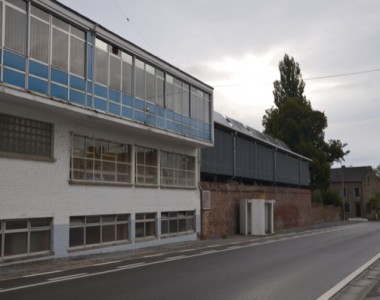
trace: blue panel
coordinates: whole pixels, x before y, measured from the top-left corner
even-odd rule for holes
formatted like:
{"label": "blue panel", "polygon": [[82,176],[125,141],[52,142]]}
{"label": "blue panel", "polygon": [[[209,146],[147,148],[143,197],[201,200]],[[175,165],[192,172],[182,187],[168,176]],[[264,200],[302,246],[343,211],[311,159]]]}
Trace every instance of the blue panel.
{"label": "blue panel", "polygon": [[147,116],[146,114],[146,123],[150,125],[155,125],[155,117],[152,115],[148,114]]}
{"label": "blue panel", "polygon": [[87,97],[87,107],[92,108],[92,97],[93,96],[89,95]]}
{"label": "blue panel", "polygon": [[109,99],[115,102],[116,102],[120,103],[121,97],[121,93],[112,89],[109,89]]}
{"label": "blue panel", "polygon": [[183,133],[182,126],[182,125],[178,123],[174,123],[174,131],[178,133]]}
{"label": "blue panel", "polygon": [[156,108],[155,110],[155,105],[150,103],[146,103],[146,111],[150,112],[151,114],[155,114]]}
{"label": "blue panel", "polygon": [[94,109],[100,110],[106,112],[107,110],[107,101],[103,99],[97,98],[95,96],[94,101]]}
{"label": "blue panel", "polygon": [[68,85],[68,75],[67,73],[52,67],[51,70],[51,80],[61,84]]}
{"label": "blue panel", "polygon": [[183,132],[186,136],[190,136],[190,127],[183,126]]}
{"label": "blue panel", "polygon": [[17,86],[23,88],[25,88],[25,75],[22,73],[17,72],[4,68],[3,79],[4,82],[9,84]]}
{"label": "blue panel", "polygon": [[54,97],[67,100],[68,98],[68,89],[65,87],[60,86],[52,83],[50,88],[51,90],[51,96]]}
{"label": "blue panel", "polygon": [[109,113],[111,113],[115,115],[120,115],[120,104],[116,104],[111,102],[109,102]]}
{"label": "blue panel", "polygon": [[23,56],[18,55],[7,51],[4,51],[4,65],[7,66],[20,70],[25,72],[26,66],[26,58]]}
{"label": "blue panel", "polygon": [[87,93],[88,93],[92,94],[93,90],[92,82],[88,81],[87,84]]}
{"label": "blue panel", "polygon": [[205,127],[203,122],[198,120],[198,129],[203,130],[204,130]]}
{"label": "blue panel", "polygon": [[190,120],[191,119],[185,116],[183,116],[182,119],[183,124],[188,125],[192,124],[191,123]]}
{"label": "blue panel", "polygon": [[48,82],[44,80],[39,79],[34,77],[29,76],[28,87],[29,90],[31,90],[44,94],[48,94]]}
{"label": "blue panel", "polygon": [[165,119],[157,117],[156,118],[156,126],[160,127],[161,128],[165,128]]}
{"label": "blue panel", "polygon": [[87,78],[91,80],[93,79],[93,46],[87,44]]}
{"label": "blue panel", "polygon": [[197,120],[191,119],[191,127],[197,128]]}
{"label": "blue panel", "polygon": [[101,97],[106,98],[107,98],[107,88],[103,86],[101,86],[97,84],[95,84],[94,87],[94,94]]}
{"label": "blue panel", "polygon": [[174,120],[177,122],[182,122],[182,115],[180,115],[176,113],[174,115]]}
{"label": "blue panel", "polygon": [[160,106],[156,106],[156,114],[159,116],[164,117],[165,115],[165,110],[164,108]]}
{"label": "blue panel", "polygon": [[173,120],[174,116],[174,112],[169,110],[165,110],[165,115],[167,119],[169,119]]}
{"label": "blue panel", "polygon": [[144,113],[139,111],[135,111],[134,118],[136,121],[143,122],[145,121],[145,117]]}
{"label": "blue panel", "polygon": [[37,76],[42,77],[47,79],[48,77],[48,66],[31,60],[29,62],[29,73]]}
{"label": "blue panel", "polygon": [[123,105],[126,105],[132,107],[132,97],[128,95],[123,93],[122,96],[122,101]]}
{"label": "blue panel", "polygon": [[85,91],[85,80],[79,77],[72,75],[70,75],[70,87],[73,88],[80,90]]}
{"label": "blue panel", "polygon": [[191,128],[190,130],[190,134],[192,137],[196,137],[197,139],[198,135],[198,130]]}
{"label": "blue panel", "polygon": [[144,101],[138,99],[134,99],[134,105],[135,109],[141,110],[142,112],[144,109]]}
{"label": "blue panel", "polygon": [[173,131],[174,130],[174,126],[172,121],[170,121],[166,120],[166,129]]}
{"label": "blue panel", "polygon": [[127,118],[132,119],[132,114],[133,112],[131,108],[126,107],[122,107],[122,116]]}
{"label": "blue panel", "polygon": [[85,106],[85,94],[74,90],[70,89],[70,100],[75,103]]}

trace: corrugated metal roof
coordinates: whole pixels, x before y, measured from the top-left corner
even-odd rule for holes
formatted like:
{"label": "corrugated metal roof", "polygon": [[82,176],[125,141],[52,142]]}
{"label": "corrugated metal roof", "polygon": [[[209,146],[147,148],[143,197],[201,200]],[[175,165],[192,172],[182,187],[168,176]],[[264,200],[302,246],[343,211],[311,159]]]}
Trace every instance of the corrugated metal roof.
{"label": "corrugated metal roof", "polygon": [[290,150],[290,149],[284,142],[274,138],[266,134],[262,133],[255,129],[229,117],[225,117],[219,113],[214,111],[213,116],[214,114],[214,122],[227,128],[231,130],[235,130],[235,131],[269,145],[273,147],[277,148],[308,161],[312,161],[310,159],[294,152]]}

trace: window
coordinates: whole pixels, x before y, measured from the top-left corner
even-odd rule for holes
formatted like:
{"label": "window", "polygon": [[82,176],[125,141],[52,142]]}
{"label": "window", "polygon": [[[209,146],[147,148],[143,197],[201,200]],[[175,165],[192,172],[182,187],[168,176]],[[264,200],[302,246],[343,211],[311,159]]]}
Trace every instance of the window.
{"label": "window", "polygon": [[356,187],[355,186],[354,193],[355,197],[360,197],[360,188]]}
{"label": "window", "polygon": [[145,99],[145,73],[144,68],[145,70],[145,63],[137,59],[135,61],[135,96],[143,100]]}
{"label": "window", "polygon": [[178,212],[161,212],[161,233],[163,236],[179,234],[184,233],[191,233],[195,231],[194,211],[182,211]]}
{"label": "window", "polygon": [[70,71],[73,73],[82,77],[84,77],[85,73],[85,55],[86,47],[85,36],[85,32],[74,27],[70,26],[71,30],[70,41]]}
{"label": "window", "polygon": [[96,39],[95,44],[95,81],[96,81],[105,85],[108,85],[108,45],[104,42],[98,39]]}
{"label": "window", "polygon": [[39,9],[34,6],[31,6],[30,31],[30,57],[34,59],[38,60],[47,64],[49,63],[49,36],[50,38],[49,29],[50,31],[49,23],[50,17],[49,19],[49,14]]}
{"label": "window", "polygon": [[129,236],[128,231],[129,219],[129,215],[125,214],[121,214],[119,215],[86,216],[70,217],[70,230],[69,247],[74,248],[85,248],[86,246],[115,244],[119,242],[123,242],[128,241]]}
{"label": "window", "polygon": [[50,253],[51,245],[51,227],[52,218],[37,218],[35,219],[28,219],[6,220],[0,221],[0,246],[5,245],[0,248],[0,258],[10,258],[16,256],[27,256],[35,254],[46,254]]}
{"label": "window", "polygon": [[27,47],[26,45],[27,41],[27,25],[26,2],[19,0],[15,0],[11,2],[14,6],[10,6],[10,3],[6,2],[5,11],[5,48],[19,53],[25,55]]}
{"label": "window", "polygon": [[146,69],[146,73],[145,71],[146,77],[146,90],[145,94],[146,98],[145,99],[150,102],[155,103],[156,101],[156,91],[155,72],[155,68],[147,64],[145,65]]}
{"label": "window", "polygon": [[132,56],[123,52],[121,53],[122,65],[122,91],[130,95],[132,95],[132,88],[133,68],[133,60]]}
{"label": "window", "polygon": [[136,213],[135,228],[135,234],[136,238],[148,238],[155,237],[156,235],[156,214],[154,213],[138,213],[137,215]]}
{"label": "window", "polygon": [[346,197],[347,197],[347,190],[345,187],[343,190],[343,196]]}
{"label": "window", "polygon": [[136,157],[135,162],[136,160],[136,183],[146,185],[158,185],[158,158],[157,156],[158,152],[156,149],[141,147],[136,147],[135,155]]}
{"label": "window", "polygon": [[185,187],[195,187],[196,180],[195,179],[196,174],[195,171],[195,157],[179,154],[161,151],[161,157],[160,161],[161,165],[161,178],[160,176],[162,186]]}
{"label": "window", "polygon": [[109,84],[110,88],[117,90],[121,90],[121,70],[122,64],[121,66],[121,61],[120,57],[113,55],[110,54],[110,69],[109,76],[110,76],[109,80]]}
{"label": "window", "polygon": [[53,23],[52,32],[52,66],[63,70],[68,71],[69,39],[69,25],[63,21],[55,17],[53,17],[52,25]]}
{"label": "window", "polygon": [[71,179],[74,181],[105,183],[113,183],[122,184],[131,183],[131,146],[126,144],[119,143],[86,137],[85,136],[73,135],[72,138],[72,150],[71,154],[72,158],[71,166]]}
{"label": "window", "polygon": [[39,157],[53,158],[53,125],[48,123],[4,114],[0,114],[0,152],[5,152],[26,155],[31,155]]}
{"label": "window", "polygon": [[191,117],[202,121],[206,123],[210,123],[210,116],[211,104],[210,95],[194,87],[191,87],[191,101],[190,99],[191,104],[190,111]]}
{"label": "window", "polygon": [[165,87],[164,89],[165,84],[164,73],[161,71],[156,69],[156,93],[157,91],[156,99],[156,103],[161,106],[164,106],[164,97]]}
{"label": "window", "polygon": [[173,110],[174,110],[174,79],[172,76],[168,75],[166,75],[166,108]]}

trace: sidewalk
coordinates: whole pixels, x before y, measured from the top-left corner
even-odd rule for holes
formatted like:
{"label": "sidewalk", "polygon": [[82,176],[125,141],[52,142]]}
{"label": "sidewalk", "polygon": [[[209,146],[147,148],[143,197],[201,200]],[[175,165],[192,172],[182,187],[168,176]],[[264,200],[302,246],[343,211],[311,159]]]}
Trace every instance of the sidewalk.
{"label": "sidewalk", "polygon": [[[37,273],[42,273],[60,270],[71,270],[116,260],[128,261],[150,255],[176,253],[182,250],[191,249],[200,249],[207,248],[218,245],[224,245],[258,241],[262,240],[275,239],[283,235],[291,235],[308,231],[338,226],[347,225],[347,222],[336,222],[338,223],[323,224],[310,227],[289,229],[280,231],[274,234],[263,237],[237,235],[229,236],[226,238],[221,238],[205,240],[198,240],[173,244],[169,244],[155,247],[137,249],[133,250],[92,255],[87,255],[57,259],[53,259],[22,263],[0,265],[0,281],[20,277]],[[337,300],[348,300],[355,299],[380,300],[380,260],[378,260],[348,284],[338,293],[330,299]]]}

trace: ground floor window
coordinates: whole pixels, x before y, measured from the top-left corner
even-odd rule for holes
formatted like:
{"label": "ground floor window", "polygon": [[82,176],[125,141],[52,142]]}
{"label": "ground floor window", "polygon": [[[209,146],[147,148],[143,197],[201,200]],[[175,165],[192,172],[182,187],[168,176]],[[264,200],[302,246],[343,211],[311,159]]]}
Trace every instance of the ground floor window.
{"label": "ground floor window", "polygon": [[166,235],[177,234],[190,233],[195,231],[195,221],[194,219],[195,215],[194,211],[181,211],[177,212],[161,212],[161,233],[164,237]]}
{"label": "ground floor window", "polygon": [[135,234],[136,238],[151,238],[156,236],[156,214],[154,213],[138,213],[136,214],[135,227]]}
{"label": "ground floor window", "polygon": [[0,220],[0,256],[2,259],[16,256],[25,256],[37,254],[46,254],[50,253],[51,247],[52,218],[37,218],[35,219],[24,219],[4,220]]}
{"label": "ground floor window", "polygon": [[129,237],[128,231],[129,221],[129,214],[120,214],[118,215],[85,216],[70,217],[70,231],[69,246],[72,248],[86,248],[87,246],[106,245],[114,244],[128,241]]}

